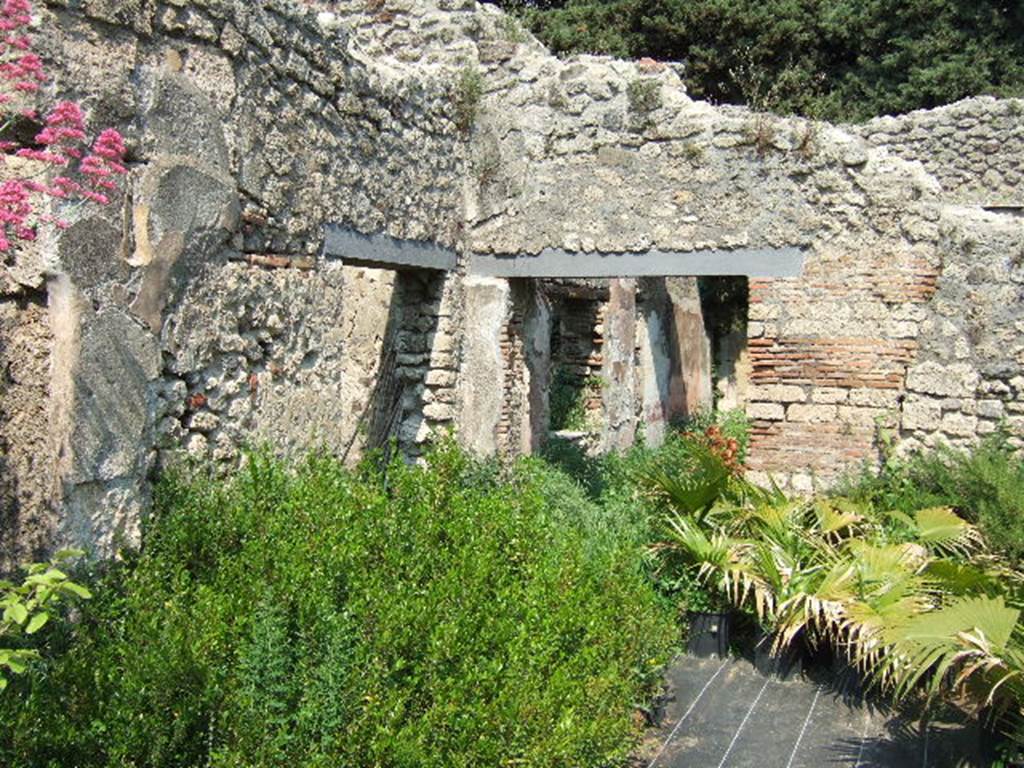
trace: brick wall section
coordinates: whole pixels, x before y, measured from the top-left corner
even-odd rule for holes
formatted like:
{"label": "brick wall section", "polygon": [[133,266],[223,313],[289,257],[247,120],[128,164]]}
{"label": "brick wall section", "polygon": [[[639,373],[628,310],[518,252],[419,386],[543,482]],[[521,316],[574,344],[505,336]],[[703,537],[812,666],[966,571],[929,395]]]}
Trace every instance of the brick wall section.
{"label": "brick wall section", "polygon": [[589,381],[599,380],[603,366],[604,322],[607,307],[608,291],[606,281],[573,282],[569,281],[545,281],[544,290],[552,301],[552,313],[557,337],[553,346],[553,364],[565,374],[571,375],[586,399],[585,405],[591,422],[599,422],[602,409],[601,391],[586,387]]}
{"label": "brick wall section", "polygon": [[522,306],[514,300],[500,337],[500,347],[505,369],[504,394],[500,419],[498,423],[496,439],[499,452],[505,455],[514,455],[520,451],[519,446],[523,443],[524,418],[529,414],[521,405],[529,398],[526,390],[528,383],[526,371],[526,355],[524,347],[523,328],[525,319]]}
{"label": "brick wall section", "polygon": [[769,475],[794,491],[810,491],[817,485],[826,485],[845,472],[878,459],[877,438],[879,429],[895,425],[904,396],[907,371],[918,355],[920,322],[936,290],[940,270],[934,247],[906,244],[902,247],[870,249],[857,259],[837,250],[810,254],[803,278],[781,280],[751,279],[748,345],[752,366],[750,396],[747,412],[753,423],[749,466],[754,478],[765,481]]}

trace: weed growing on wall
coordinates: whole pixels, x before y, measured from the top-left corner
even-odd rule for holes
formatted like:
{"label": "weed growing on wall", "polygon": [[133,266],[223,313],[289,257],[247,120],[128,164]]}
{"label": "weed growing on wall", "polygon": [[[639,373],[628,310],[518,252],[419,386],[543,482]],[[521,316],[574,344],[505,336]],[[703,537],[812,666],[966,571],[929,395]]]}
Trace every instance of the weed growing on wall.
{"label": "weed growing on wall", "polygon": [[662,106],[661,88],[659,80],[649,78],[637,78],[628,83],[626,91],[628,109],[636,130],[641,130],[648,127],[652,124],[652,113]]}
{"label": "weed growing on wall", "polygon": [[438,766],[607,766],[627,756],[635,741],[635,708],[651,691],[676,635],[671,609],[658,595],[646,575],[644,528],[628,505],[596,506],[569,478],[534,459],[504,470],[445,446],[428,456],[426,467],[367,463],[352,473],[331,458],[313,457],[295,469],[258,454],[236,478],[222,481],[199,474],[176,474],[162,482],[142,553],[111,568],[78,623],[64,630],[37,677],[16,681],[0,699],[0,764],[7,766]]}
{"label": "weed growing on wall", "polygon": [[483,77],[475,66],[468,64],[459,72],[452,98],[454,120],[459,130],[463,132],[469,132],[477,120],[484,91],[484,82]]}

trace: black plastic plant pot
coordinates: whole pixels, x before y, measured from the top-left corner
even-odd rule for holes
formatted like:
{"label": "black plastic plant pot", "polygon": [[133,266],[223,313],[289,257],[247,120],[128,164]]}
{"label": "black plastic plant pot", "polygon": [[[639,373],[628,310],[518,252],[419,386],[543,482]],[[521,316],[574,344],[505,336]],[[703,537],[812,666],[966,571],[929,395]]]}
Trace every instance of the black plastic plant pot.
{"label": "black plastic plant pot", "polygon": [[688,650],[690,654],[699,657],[713,657],[724,658],[728,655],[729,647],[729,635],[731,620],[731,615],[727,612],[696,612],[690,614],[690,628],[688,642]]}

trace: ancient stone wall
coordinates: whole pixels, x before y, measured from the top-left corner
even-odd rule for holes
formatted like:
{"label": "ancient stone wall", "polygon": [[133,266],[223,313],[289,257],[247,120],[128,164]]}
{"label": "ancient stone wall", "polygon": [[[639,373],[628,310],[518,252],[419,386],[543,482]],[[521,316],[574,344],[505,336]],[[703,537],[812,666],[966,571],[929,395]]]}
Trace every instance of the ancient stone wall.
{"label": "ancient stone wall", "polygon": [[1015,440],[1024,434],[1024,341],[1024,273],[1021,268],[1024,239],[1022,171],[1024,167],[1024,102],[977,98],[934,110],[874,120],[861,127],[860,133],[881,150],[922,165],[939,183],[942,205],[936,220],[928,229],[937,247],[934,272],[923,273],[916,283],[928,291],[917,315],[917,346],[901,395],[896,434],[904,451],[941,443],[965,446],[1002,428]]}
{"label": "ancient stone wall", "polygon": [[917,353],[907,373],[905,398],[901,410],[900,432],[904,450],[943,443],[964,446],[1002,429],[1019,445],[1024,434],[1024,225],[1016,215],[995,213],[973,208],[954,208],[945,212],[939,228],[942,270],[920,326]]}
{"label": "ancient stone wall", "polygon": [[427,410],[450,398],[453,383],[431,369],[454,370],[451,303],[458,290],[437,284],[414,301],[402,278],[387,270],[362,269],[319,258],[325,223],[342,223],[364,231],[455,244],[459,229],[461,141],[450,115],[449,82],[365,64],[349,51],[347,32],[290,2],[55,2],[39,7],[46,56],[55,63],[54,95],[82,99],[95,127],[115,126],[125,134],[132,171],[123,196],[107,209],[72,213],[74,226],[41,249],[18,254],[4,269],[2,348],[16,379],[0,393],[5,457],[3,560],[18,559],[55,540],[77,540],[107,551],[135,538],[139,517],[149,502],[151,472],[178,450],[234,467],[242,446],[267,441],[283,452],[321,445],[356,456],[374,427],[371,395],[389,349],[401,387],[398,420],[386,428],[411,448],[426,437]]}
{"label": "ancient stone wall", "polygon": [[1021,183],[1024,179],[1024,105],[1020,100],[999,100],[989,97],[979,97],[932,110],[913,112],[903,116],[878,118],[854,129],[873,146],[886,149],[890,154],[919,163],[941,184],[944,199],[955,203],[990,205],[1022,202]]}
{"label": "ancient stone wall", "polygon": [[[498,10],[463,1],[393,0],[296,5],[288,0],[47,0],[41,11],[55,94],[83,99],[96,127],[115,125],[127,135],[132,173],[122,199],[106,209],[76,212],[73,227],[11,257],[3,266],[0,323],[3,536],[1,557],[9,562],[57,540],[75,540],[108,552],[135,536],[156,469],[181,451],[232,468],[243,445],[265,441],[283,453],[320,445],[349,458],[393,438],[412,457],[434,429],[456,426],[464,443],[482,452],[531,450],[545,440],[556,304],[538,283],[473,274],[471,254],[529,260],[552,249],[583,278],[594,255],[715,252],[723,274],[751,274],[746,406],[753,423],[751,475],[805,491],[877,456],[882,430],[907,446],[976,439],[1003,424],[1021,430],[1022,369],[1020,172],[1022,103],[981,99],[852,128],[693,102],[673,66],[586,56],[558,61]],[[709,402],[710,352],[692,278],[613,279],[600,312],[600,349],[587,354],[586,368],[600,371],[601,443],[624,448],[638,433],[656,441],[671,417]],[[325,224],[452,248],[460,257],[451,273],[366,268],[367,253],[321,256]],[[800,273],[784,277],[755,267],[799,248]]]}
{"label": "ancient stone wall", "polygon": [[[910,446],[921,437],[916,415],[924,408],[916,394],[918,366],[937,357],[936,316],[952,307],[943,298],[972,278],[977,285],[970,299],[1003,344],[975,354],[999,359],[970,366],[1015,370],[1019,299],[994,312],[1019,289],[1011,266],[984,266],[985,248],[954,257],[950,205],[1012,203],[1018,194],[1020,158],[1020,103],[975,100],[936,111],[849,129],[689,101],[674,70],[654,63],[629,64],[593,56],[564,62],[527,53],[481,64],[491,85],[474,136],[474,158],[490,158],[469,200],[472,251],[530,255],[555,247],[586,260],[591,253],[723,249],[765,249],[799,246],[805,253],[800,277],[751,279],[748,336],[751,382],[746,394],[754,431],[750,464],[755,479],[771,475],[800,491],[829,482],[845,470],[878,460],[880,435],[895,433]],[[1008,372],[994,384],[942,398],[943,414],[929,439],[971,437],[992,430],[995,417],[976,417],[978,406],[993,415],[999,410],[983,387],[994,387],[1014,402],[1018,396]],[[1007,230],[1020,233],[1020,222],[1003,215]],[[972,223],[966,229],[984,240],[991,239]],[[632,395],[615,385],[611,397]],[[1009,234],[986,247],[992,254]],[[951,151],[958,153],[956,163],[942,160]]]}

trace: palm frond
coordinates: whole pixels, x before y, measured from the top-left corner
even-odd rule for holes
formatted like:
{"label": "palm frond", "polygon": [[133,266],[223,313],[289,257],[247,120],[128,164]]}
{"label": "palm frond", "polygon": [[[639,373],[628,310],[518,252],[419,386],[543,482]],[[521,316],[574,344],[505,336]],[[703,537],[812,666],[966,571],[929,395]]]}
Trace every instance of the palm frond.
{"label": "palm frond", "polygon": [[917,540],[932,551],[946,555],[967,556],[983,547],[983,539],[978,529],[959,516],[949,507],[935,507],[917,511],[914,516]]}
{"label": "palm frond", "polygon": [[688,451],[687,462],[681,465],[656,462],[649,465],[641,471],[641,479],[647,487],[666,502],[675,512],[701,516],[721,496],[728,486],[730,474],[724,463],[710,451],[696,444]]}
{"label": "palm frond", "polygon": [[901,697],[928,677],[928,690],[931,696],[939,690],[948,672],[956,671],[956,682],[962,685],[965,680],[976,674],[1005,668],[1004,656],[1020,614],[1018,610],[1005,605],[1002,597],[973,596],[960,598],[936,610],[910,616],[903,621],[894,623],[885,629],[884,636],[889,652],[883,662],[885,671],[895,684],[896,694]]}

